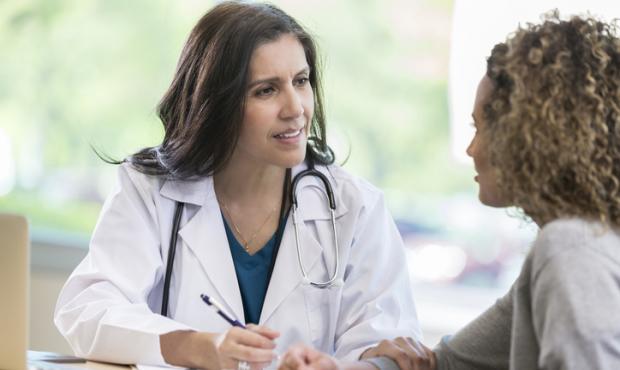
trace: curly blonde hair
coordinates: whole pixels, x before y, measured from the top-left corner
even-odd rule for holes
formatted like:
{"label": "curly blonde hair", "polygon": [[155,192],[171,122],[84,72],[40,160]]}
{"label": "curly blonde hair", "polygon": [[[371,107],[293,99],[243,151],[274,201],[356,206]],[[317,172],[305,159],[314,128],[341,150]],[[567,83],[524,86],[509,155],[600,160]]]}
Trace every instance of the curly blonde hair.
{"label": "curly blonde hair", "polygon": [[494,89],[484,109],[488,130],[489,152],[492,164],[498,172],[498,185],[504,195],[527,215],[540,224],[562,217],[594,218],[614,225],[620,224],[620,41],[616,35],[616,23],[605,23],[591,17],[575,17],[562,21],[556,11],[545,16],[541,24],[531,24],[519,29],[504,42],[495,46],[488,60],[487,75],[494,83]]}

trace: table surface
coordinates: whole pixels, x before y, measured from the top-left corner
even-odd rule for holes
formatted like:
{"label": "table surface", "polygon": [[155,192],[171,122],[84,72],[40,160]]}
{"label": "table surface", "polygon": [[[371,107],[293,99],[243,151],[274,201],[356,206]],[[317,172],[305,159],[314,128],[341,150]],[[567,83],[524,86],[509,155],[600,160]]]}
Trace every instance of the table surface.
{"label": "table surface", "polygon": [[128,370],[134,368],[129,366],[108,364],[89,361],[85,363],[73,364],[61,364],[65,367],[81,369],[96,370]]}
{"label": "table surface", "polygon": [[[65,368],[72,368],[88,370],[128,370],[134,367],[124,365],[117,365],[90,361],[82,362],[74,362],[79,359],[72,356],[67,356],[55,353],[34,351],[28,351],[28,362],[40,362],[57,364]],[[51,360],[53,361],[46,361],[46,359]],[[62,361],[65,359],[66,357],[66,361]]]}

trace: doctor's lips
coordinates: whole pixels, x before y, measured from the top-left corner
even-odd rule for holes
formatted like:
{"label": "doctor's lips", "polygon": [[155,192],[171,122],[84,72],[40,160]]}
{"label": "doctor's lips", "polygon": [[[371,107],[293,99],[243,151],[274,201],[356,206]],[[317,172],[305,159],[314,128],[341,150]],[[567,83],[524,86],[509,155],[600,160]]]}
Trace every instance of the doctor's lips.
{"label": "doctor's lips", "polygon": [[273,138],[288,143],[295,143],[301,138],[304,131],[304,127],[302,127],[298,129],[290,129],[275,135],[273,135]]}

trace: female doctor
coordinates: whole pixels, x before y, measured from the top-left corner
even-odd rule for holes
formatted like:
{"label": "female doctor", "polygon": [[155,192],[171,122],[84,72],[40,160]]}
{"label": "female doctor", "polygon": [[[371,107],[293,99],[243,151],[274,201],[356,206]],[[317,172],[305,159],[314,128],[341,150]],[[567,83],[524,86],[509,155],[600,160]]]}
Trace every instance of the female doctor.
{"label": "female doctor", "polygon": [[[79,357],[118,363],[169,364],[196,368],[261,369],[294,342],[305,343],[342,359],[357,359],[364,350],[385,338],[419,333],[401,240],[378,189],[333,164],[333,154],[327,145],[317,52],[312,38],[291,17],[272,5],[224,1],[203,16],[193,29],[182,52],[174,79],[157,110],[166,131],[162,144],[136,152],[119,165],[118,186],[105,203],[93,234],[88,255],[70,276],[59,297],[54,321]],[[249,326],[245,329],[233,327],[202,302],[200,294],[206,294],[220,302],[226,311]],[[317,170],[293,186],[292,179],[308,167]],[[335,211],[331,210],[322,174],[333,192]],[[290,210],[294,199],[299,207],[294,223]],[[334,280],[324,289],[311,284]],[[171,275],[169,288],[164,287],[167,273]],[[179,232],[173,231],[178,214]]]}

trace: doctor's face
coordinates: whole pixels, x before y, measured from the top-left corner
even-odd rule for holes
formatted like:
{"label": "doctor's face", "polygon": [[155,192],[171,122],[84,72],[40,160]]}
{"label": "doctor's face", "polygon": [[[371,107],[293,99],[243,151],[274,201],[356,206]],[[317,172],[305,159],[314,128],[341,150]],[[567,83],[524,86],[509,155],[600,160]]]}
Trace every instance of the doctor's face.
{"label": "doctor's face", "polygon": [[247,91],[244,115],[239,138],[234,155],[265,165],[274,165],[285,168],[292,167],[302,162],[305,158],[308,128],[313,117],[314,107],[313,91],[309,81],[310,72],[303,47],[294,35],[284,34],[274,41],[263,44],[254,51],[250,64],[250,80]]}
{"label": "doctor's face", "polygon": [[488,148],[489,133],[487,128],[483,110],[485,105],[490,98],[493,90],[493,82],[485,75],[478,85],[472,117],[473,117],[475,129],[475,134],[467,150],[467,154],[473,158],[477,175],[474,180],[479,183],[479,199],[483,204],[494,207],[505,207],[510,205],[502,195],[497,184],[497,173],[495,168],[491,165],[489,157]]}

